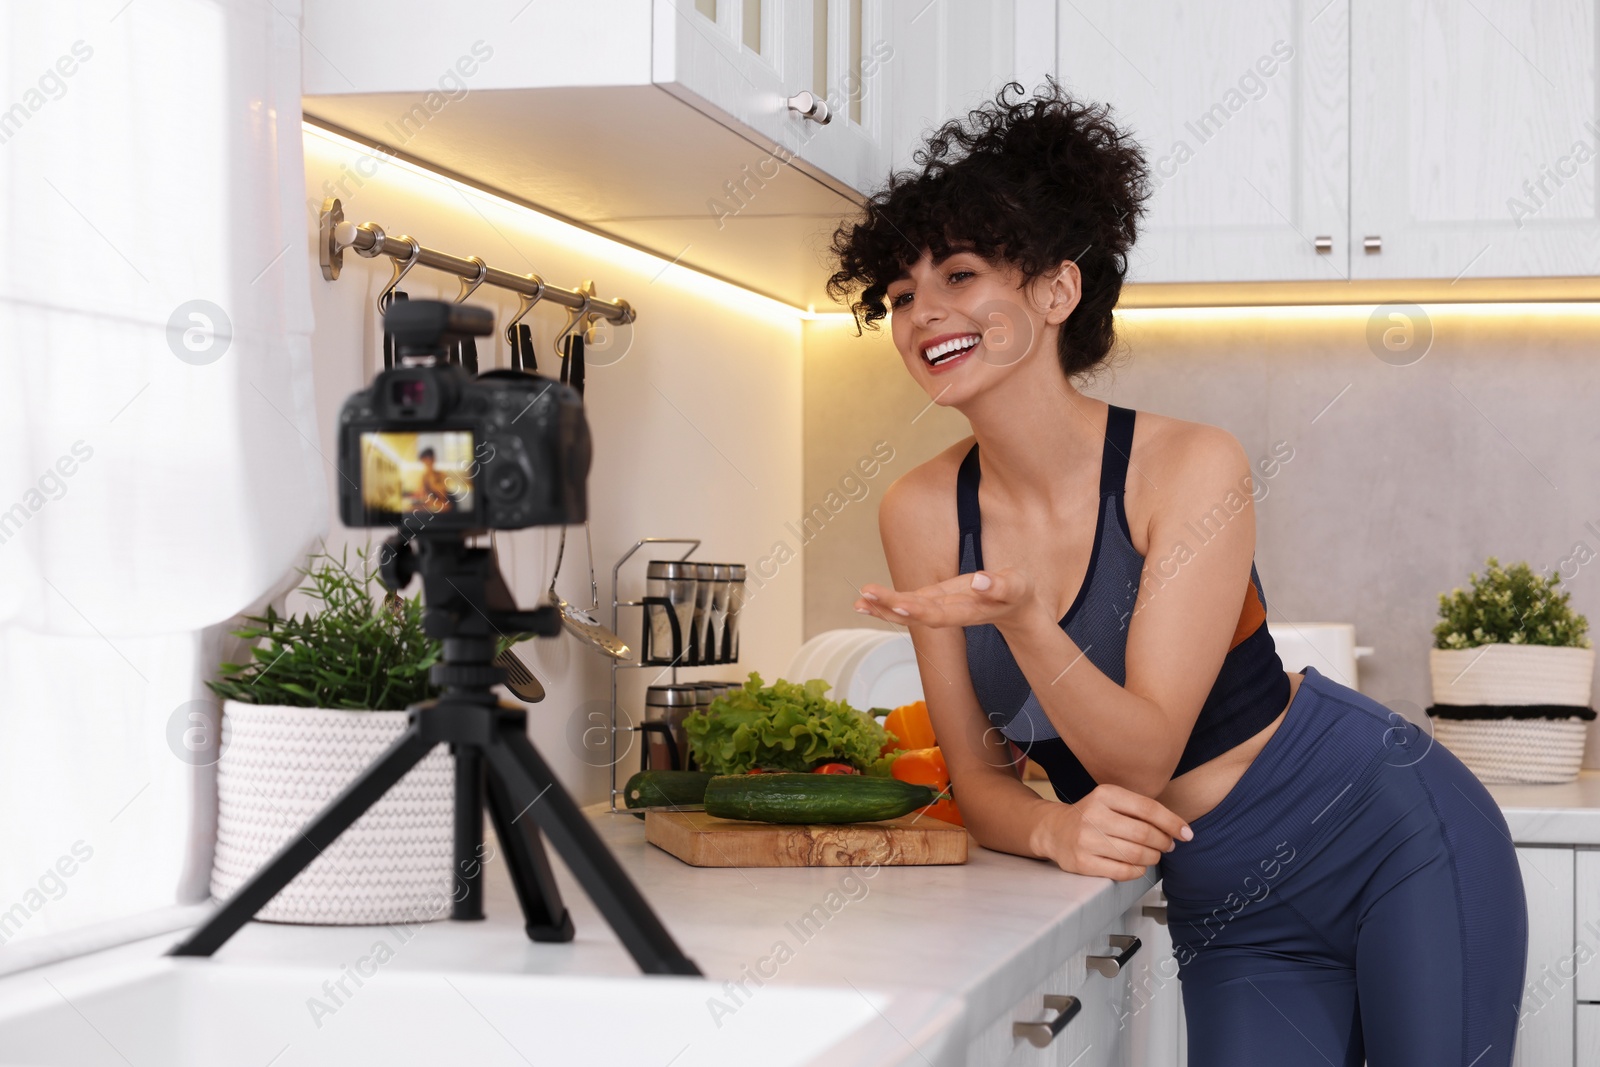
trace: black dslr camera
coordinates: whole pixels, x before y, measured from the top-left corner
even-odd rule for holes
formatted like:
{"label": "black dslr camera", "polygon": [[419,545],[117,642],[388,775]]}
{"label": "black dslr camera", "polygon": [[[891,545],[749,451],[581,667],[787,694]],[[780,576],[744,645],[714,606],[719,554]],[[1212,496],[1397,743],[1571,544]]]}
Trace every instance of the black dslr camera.
{"label": "black dslr camera", "polygon": [[587,517],[586,481],[591,462],[591,440],[579,393],[564,384],[522,371],[496,370],[473,377],[445,359],[451,345],[493,331],[493,313],[485,307],[415,300],[395,303],[384,314],[384,327],[395,338],[399,367],[379,373],[371,386],[349,397],[341,410],[338,428],[341,521],[349,527],[394,526],[405,540],[425,530],[439,533],[582,523]]}

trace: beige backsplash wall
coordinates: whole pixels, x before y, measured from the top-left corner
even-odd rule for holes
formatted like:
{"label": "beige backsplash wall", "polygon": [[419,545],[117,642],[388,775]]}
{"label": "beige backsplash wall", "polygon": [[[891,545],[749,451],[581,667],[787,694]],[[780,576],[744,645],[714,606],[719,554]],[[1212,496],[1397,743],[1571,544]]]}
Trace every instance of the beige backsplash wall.
{"label": "beige backsplash wall", "polygon": [[[1369,308],[1131,312],[1119,317],[1120,355],[1084,392],[1117,404],[1225,427],[1255,459],[1294,450],[1257,504],[1257,565],[1272,620],[1353,622],[1358,642],[1377,651],[1360,662],[1360,689],[1416,720],[1431,701],[1426,661],[1440,593],[1465,584],[1491,553],[1503,563],[1526,560],[1537,570],[1560,569],[1574,607],[1600,629],[1600,307],[1429,307],[1435,337],[1426,357],[1406,367],[1382,362],[1366,344]],[[803,499],[814,517],[805,531],[805,634],[875,623],[852,610],[853,589],[865,581],[889,582],[876,527],[877,504],[890,481],[968,433],[964,417],[929,402],[905,372],[886,330],[857,335],[848,317],[830,316],[805,323]],[[876,448],[893,456],[869,479],[857,465]],[[1600,731],[1592,725],[1585,766],[1600,766]]]}

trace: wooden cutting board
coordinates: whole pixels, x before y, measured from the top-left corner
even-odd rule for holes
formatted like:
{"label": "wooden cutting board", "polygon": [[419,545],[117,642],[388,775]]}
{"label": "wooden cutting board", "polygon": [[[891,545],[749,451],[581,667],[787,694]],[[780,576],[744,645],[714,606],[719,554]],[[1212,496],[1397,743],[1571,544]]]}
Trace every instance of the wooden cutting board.
{"label": "wooden cutting board", "polygon": [[905,816],[895,820],[842,824],[778,824],[720,819],[702,812],[649,811],[645,819],[646,839],[688,864],[701,867],[746,867],[964,864],[967,860],[968,834],[964,828],[929,817]]}

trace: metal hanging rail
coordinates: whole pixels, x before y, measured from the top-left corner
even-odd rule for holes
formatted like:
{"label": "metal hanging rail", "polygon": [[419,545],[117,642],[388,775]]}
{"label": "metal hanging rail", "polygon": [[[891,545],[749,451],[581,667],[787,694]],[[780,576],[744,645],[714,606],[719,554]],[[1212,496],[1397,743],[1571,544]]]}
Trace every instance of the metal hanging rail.
{"label": "metal hanging rail", "polygon": [[382,255],[394,260],[395,275],[388,288],[392,289],[412,267],[419,265],[449,273],[463,280],[461,300],[482,284],[516,292],[526,299],[528,308],[540,300],[553,303],[578,313],[620,325],[634,322],[636,312],[625,299],[604,300],[583,292],[548,285],[538,274],[519,275],[491,267],[478,257],[462,258],[424,247],[407,235],[391,236],[375,223],[353,223],[345,220],[339,199],[327,198],[319,218],[319,257],[324,278],[331,281],[339,277],[345,248],[369,259]]}

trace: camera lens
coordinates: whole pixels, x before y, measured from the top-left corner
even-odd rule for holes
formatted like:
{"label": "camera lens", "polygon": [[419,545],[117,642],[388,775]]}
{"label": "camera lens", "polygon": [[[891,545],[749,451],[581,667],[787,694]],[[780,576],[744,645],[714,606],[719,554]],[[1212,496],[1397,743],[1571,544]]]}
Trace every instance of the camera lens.
{"label": "camera lens", "polygon": [[399,380],[392,382],[391,399],[396,406],[407,407],[416,407],[422,405],[426,399],[427,389],[427,381],[420,379],[412,378]]}

